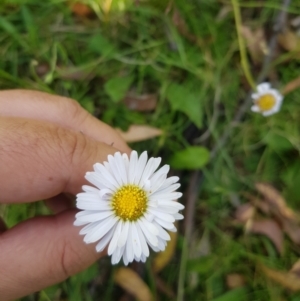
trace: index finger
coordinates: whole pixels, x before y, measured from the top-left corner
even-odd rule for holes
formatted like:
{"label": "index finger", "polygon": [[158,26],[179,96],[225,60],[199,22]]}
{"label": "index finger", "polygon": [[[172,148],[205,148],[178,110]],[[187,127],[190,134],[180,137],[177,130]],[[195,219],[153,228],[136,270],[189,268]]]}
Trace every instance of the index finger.
{"label": "index finger", "polygon": [[94,117],[85,110],[74,100],[66,97],[48,94],[43,92],[26,90],[6,90],[0,92],[0,117],[21,117],[52,122],[71,129],[81,132],[94,139],[106,143],[123,152],[129,152],[130,149],[122,138],[113,128]]}

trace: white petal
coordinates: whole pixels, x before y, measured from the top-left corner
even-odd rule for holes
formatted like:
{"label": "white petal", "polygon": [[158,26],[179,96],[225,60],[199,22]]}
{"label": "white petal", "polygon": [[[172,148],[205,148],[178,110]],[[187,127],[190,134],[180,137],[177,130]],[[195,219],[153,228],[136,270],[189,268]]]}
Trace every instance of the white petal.
{"label": "white petal", "polygon": [[154,219],[154,215],[152,213],[148,212],[144,214],[144,218],[149,222],[152,223],[153,219]]}
{"label": "white petal", "polygon": [[142,254],[141,259],[141,261],[145,263],[147,258],[144,254]]}
{"label": "white petal", "polygon": [[252,107],[251,105],[251,110],[254,112],[260,112],[261,111],[259,107],[257,105],[253,105]]}
{"label": "white petal", "polygon": [[100,189],[107,188],[112,190],[116,189],[115,188],[112,182],[108,181],[110,180],[103,177],[102,174],[101,174],[94,172],[87,172],[85,176],[86,179],[91,183]]}
{"label": "white petal", "polygon": [[120,260],[124,253],[124,247],[120,248],[116,248],[116,249],[112,255],[112,264],[117,264]]}
{"label": "white petal", "polygon": [[167,222],[173,223],[174,221],[175,223],[175,219],[172,215],[158,211],[154,209],[149,209],[149,210],[155,217],[156,220],[156,216],[157,217]]}
{"label": "white petal", "polygon": [[149,199],[152,201],[158,200],[157,201],[161,200],[168,201],[175,200],[181,197],[182,195],[183,194],[179,192],[175,192],[166,194],[159,194],[159,192],[152,194]]}
{"label": "white petal", "polygon": [[109,203],[108,202],[100,201],[97,202],[91,201],[78,200],[76,203],[76,207],[79,209],[86,210],[100,210],[104,211],[111,210],[111,207]]}
{"label": "white petal", "polygon": [[128,237],[127,242],[125,248],[126,256],[129,262],[132,262],[134,258],[134,254],[132,238],[132,223],[130,223],[128,234]]}
{"label": "white petal", "polygon": [[155,221],[159,224],[164,228],[169,230],[173,228],[174,227],[173,223],[167,222],[159,218],[155,218]]}
{"label": "white petal", "polygon": [[160,238],[165,240],[168,241],[171,239],[171,238],[168,232],[163,229],[157,222],[154,222],[159,231],[159,236]]}
{"label": "white petal", "polygon": [[154,179],[149,180],[151,181],[151,189],[150,187],[151,192],[149,193],[153,193],[155,192],[163,185],[166,180],[166,174],[160,174],[160,175],[157,179],[153,180]]}
{"label": "white petal", "polygon": [[146,241],[145,237],[139,225],[137,223],[136,227],[140,242],[141,243],[142,253],[143,254],[147,257],[149,256],[149,249],[147,244]]}
{"label": "white petal", "polygon": [[108,217],[106,220],[104,220],[95,227],[88,233],[86,235],[83,240],[87,243],[91,243],[95,242],[101,238],[116,224],[117,220],[117,218]]}
{"label": "white petal", "polygon": [[145,223],[140,220],[137,221],[137,222],[140,227],[140,228],[142,231],[146,240],[147,240],[149,244],[150,243],[155,246],[158,244],[158,240],[156,236],[157,235],[152,234],[147,228],[145,225]]}
{"label": "white petal", "polygon": [[122,256],[123,252],[123,249],[117,248],[116,248],[117,249],[113,252],[111,262],[112,260],[112,264],[117,264],[120,260]]}
{"label": "white petal", "polygon": [[134,178],[137,165],[138,161],[138,156],[136,151],[132,151],[130,156],[129,167],[129,171],[128,175],[129,179],[129,183],[133,184],[134,182]]}
{"label": "white petal", "polygon": [[145,179],[144,184],[142,188],[147,192],[151,192],[151,181],[150,180],[146,180]]}
{"label": "white petal", "polygon": [[142,252],[141,244],[139,238],[136,227],[135,223],[132,223],[132,228],[131,226],[132,232],[132,236],[133,248],[135,256],[138,258],[141,256]]}
{"label": "white petal", "polygon": [[139,183],[142,188],[144,186],[144,182],[150,178],[150,177],[158,167],[161,161],[161,158],[150,158],[148,162],[142,175],[141,179]]}
{"label": "white petal", "polygon": [[176,183],[177,181],[178,183],[179,178],[176,176],[172,176],[174,177],[167,178],[164,182],[162,186],[161,185],[160,189],[165,189],[165,188],[170,186],[171,185]]}
{"label": "white petal", "polygon": [[126,173],[127,183],[129,183],[129,159],[127,154],[125,153],[123,153],[122,156],[125,168]]}
{"label": "white petal", "polygon": [[117,168],[123,184],[126,185],[128,183],[127,174],[125,167],[124,160],[120,152],[118,152],[115,154],[116,166]]}
{"label": "white petal", "polygon": [[181,210],[185,208],[185,206],[178,202],[174,201],[169,201],[159,200],[158,203],[159,206],[174,207],[179,210]]}
{"label": "white petal", "polygon": [[160,194],[169,193],[177,190],[181,185],[178,183],[176,184],[170,185],[166,187],[162,188],[164,187],[162,187],[155,192],[151,194],[153,195],[154,194],[158,194],[158,193]]}
{"label": "white petal", "polygon": [[88,233],[94,229],[96,227],[104,221],[98,221],[100,222],[91,223],[83,227],[79,232],[80,235],[84,235]]}
{"label": "white petal", "polygon": [[88,192],[95,193],[97,194],[99,190],[96,188],[91,186],[85,185],[82,186],[83,191]]}
{"label": "white petal", "polygon": [[163,166],[154,173],[150,178],[151,182],[155,182],[162,174],[166,175],[169,171],[170,167],[169,165],[165,165]]}
{"label": "white petal", "polygon": [[123,257],[123,261],[125,266],[127,266],[129,262],[127,257],[126,252],[124,252]]}
{"label": "white petal", "polygon": [[123,224],[122,220],[119,220],[117,224],[117,226],[112,238],[109,245],[108,250],[108,255],[110,255],[114,252],[117,247],[118,242],[120,234],[121,234],[122,230]]}
{"label": "white petal", "polygon": [[[100,212],[95,212],[87,214],[85,211],[83,215],[82,212],[80,212],[75,215],[77,219],[76,222],[77,222],[82,225],[88,223],[90,223],[102,220],[107,218],[108,217],[113,215],[115,213],[111,211],[104,211]],[[74,224],[75,226],[75,223]]]}
{"label": "white petal", "polygon": [[161,239],[159,239],[158,243],[158,247],[160,251],[164,251],[166,247],[165,241]]}
{"label": "white petal", "polygon": [[101,199],[105,198],[107,196],[111,196],[113,193],[114,192],[110,189],[104,188],[100,190],[98,194]]}
{"label": "white petal", "polygon": [[135,171],[134,184],[138,185],[140,181],[142,175],[144,171],[147,161],[148,156],[146,151],[144,151],[140,156],[138,161],[137,166]]}
{"label": "white petal", "polygon": [[174,214],[175,219],[177,220],[181,220],[185,217],[181,214],[179,213],[175,213],[177,214]]}
{"label": "white petal", "polygon": [[169,214],[173,215],[177,213],[178,213],[179,210],[177,208],[173,207],[159,206],[161,207],[155,209],[160,212]]}
{"label": "white petal", "polygon": [[112,184],[114,188],[118,188],[119,186],[117,182],[108,169],[103,165],[99,163],[95,163],[97,164],[94,164],[94,170],[100,174]]}
{"label": "white petal", "polygon": [[146,227],[149,232],[150,232],[154,235],[158,235],[158,230],[154,225],[144,218],[142,218],[139,220],[143,223],[144,227]]}
{"label": "white petal", "polygon": [[271,87],[270,83],[266,82],[262,83],[258,85],[257,86],[257,91],[263,93],[263,92],[267,92],[270,88]]}
{"label": "white petal", "polygon": [[125,221],[123,227],[122,232],[119,238],[118,245],[119,248],[125,245],[126,242],[128,238],[128,231],[130,223],[131,222]]}
{"label": "white petal", "polygon": [[116,226],[116,225],[104,235],[96,246],[96,251],[98,252],[102,252],[107,245],[111,239],[115,230]]}
{"label": "white petal", "polygon": [[[111,155],[108,156],[108,161],[110,165],[112,174],[113,174],[114,178],[118,184],[119,186],[119,188],[123,184],[121,176],[118,169],[118,165],[116,161],[117,161],[115,157]],[[117,152],[118,153],[120,154],[121,153]]]}
{"label": "white petal", "polygon": [[174,225],[173,228],[167,230],[170,232],[177,232],[177,229]]}

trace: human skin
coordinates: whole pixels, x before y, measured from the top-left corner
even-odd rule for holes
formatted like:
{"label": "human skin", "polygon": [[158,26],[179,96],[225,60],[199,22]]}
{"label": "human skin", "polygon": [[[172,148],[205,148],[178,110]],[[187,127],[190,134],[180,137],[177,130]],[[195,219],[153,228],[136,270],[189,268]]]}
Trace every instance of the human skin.
{"label": "human skin", "polygon": [[46,205],[53,211],[54,215],[35,217],[21,222],[12,228],[8,230],[0,217],[0,301],[13,300],[62,281],[92,264],[106,253],[96,253],[94,244],[86,245],[79,235],[79,228],[73,226],[76,211],[68,195],[75,195],[81,191],[82,184],[86,184],[84,177],[86,172],[92,170],[93,163],[105,161],[108,155],[119,151],[129,153],[130,149],[118,134],[112,128],[93,117],[80,107],[76,101],[63,97],[50,95],[42,92],[21,90],[0,91],[0,204],[20,204],[45,200]]}

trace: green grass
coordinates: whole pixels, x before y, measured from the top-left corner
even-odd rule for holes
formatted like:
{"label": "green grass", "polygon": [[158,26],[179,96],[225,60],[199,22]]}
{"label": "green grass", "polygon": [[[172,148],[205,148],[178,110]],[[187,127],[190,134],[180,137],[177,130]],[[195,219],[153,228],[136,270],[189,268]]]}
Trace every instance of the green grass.
{"label": "green grass", "polygon": [[[198,141],[209,150],[213,149],[250,90],[241,66],[234,17],[231,10],[221,19],[217,18],[221,8],[230,2],[213,0],[201,1],[148,1],[138,6],[129,1],[113,1],[112,10],[106,15],[96,0],[87,1],[96,12],[91,18],[81,18],[73,15],[67,1],[5,0],[0,5],[0,89],[21,88],[34,89],[75,98],[84,108],[112,126],[125,130],[132,124],[146,124],[163,129],[162,137],[130,145],[137,151],[148,150],[151,155],[161,155],[166,162],[172,162],[172,156]],[[187,261],[184,283],[186,300],[245,301],[285,300],[290,301],[300,300],[300,293],[293,293],[267,279],[256,267],[262,262],[271,267],[288,270],[300,255],[300,248],[286,238],[284,254],[280,257],[270,241],[264,236],[244,235],[242,227],[233,223],[234,206],[231,198],[233,194],[244,204],[244,191],[254,194],[254,183],[258,181],[270,182],[282,192],[290,206],[296,211],[300,211],[300,154],[300,88],[287,95],[280,113],[267,118],[248,112],[245,117],[234,129],[228,140],[215,159],[203,168],[204,182],[196,205],[194,227],[196,234]],[[117,300],[123,291],[113,283],[114,267],[110,267],[109,258],[104,258],[88,270],[42,292],[21,300],[67,300],[71,301],[84,300]],[[270,0],[262,2],[239,1],[242,8],[242,21],[253,26],[271,28],[280,7],[280,1]],[[42,204],[21,205],[16,205],[2,208],[0,212],[10,226],[37,214],[49,214]],[[137,94],[156,93],[158,101],[156,109],[146,113],[129,110],[121,100],[130,89]],[[180,231],[176,253],[170,264],[159,275],[176,295],[181,255],[184,242],[183,231]],[[286,61],[279,58],[272,71],[281,87],[299,76],[299,58]],[[246,280],[245,286],[230,291],[226,285],[226,274],[241,273]],[[145,281],[160,300],[172,300],[156,288],[149,262],[146,266]],[[166,9],[172,2],[185,25],[176,26],[171,13],[167,14]],[[205,256],[200,255],[199,244],[206,237],[210,247]],[[183,190],[187,189],[190,179],[190,172],[182,171]],[[300,13],[300,8],[296,1],[289,7],[290,17]],[[255,81],[261,69],[250,62],[250,68]],[[124,3],[125,10],[118,10],[118,3]],[[209,135],[204,134],[209,128]],[[283,51],[282,56],[289,54]]]}

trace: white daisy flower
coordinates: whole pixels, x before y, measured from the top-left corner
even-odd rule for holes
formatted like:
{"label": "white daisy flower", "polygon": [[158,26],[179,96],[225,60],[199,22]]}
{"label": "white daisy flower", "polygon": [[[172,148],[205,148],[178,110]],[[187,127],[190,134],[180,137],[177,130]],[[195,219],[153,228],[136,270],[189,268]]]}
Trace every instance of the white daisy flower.
{"label": "white daisy flower", "polygon": [[75,226],[84,226],[79,233],[84,236],[84,242],[89,243],[98,242],[96,249],[99,253],[108,245],[108,255],[112,256],[112,264],[118,263],[122,257],[125,265],[134,260],[145,262],[149,254],[149,246],[156,252],[164,250],[170,237],[166,230],[176,232],[174,224],[175,220],[183,219],[183,215],[177,212],[185,207],[176,201],[183,194],[175,191],[181,186],[178,182],[179,178],[175,176],[167,178],[169,166],[165,165],[156,171],[162,158],[151,158],[147,161],[147,152],[143,152],[139,158],[136,151],[132,151],[130,157],[119,152],[108,156],[108,162],[94,164],[94,172],[87,172],[85,178],[96,187],[83,185],[84,192],[77,194],[77,208],[84,210],[76,214]]}
{"label": "white daisy flower", "polygon": [[251,95],[253,100],[254,104],[251,108],[252,111],[261,113],[264,116],[268,116],[277,113],[280,109],[283,99],[283,97],[279,91],[275,89],[272,89],[270,83],[262,83],[257,86],[257,92]]}

